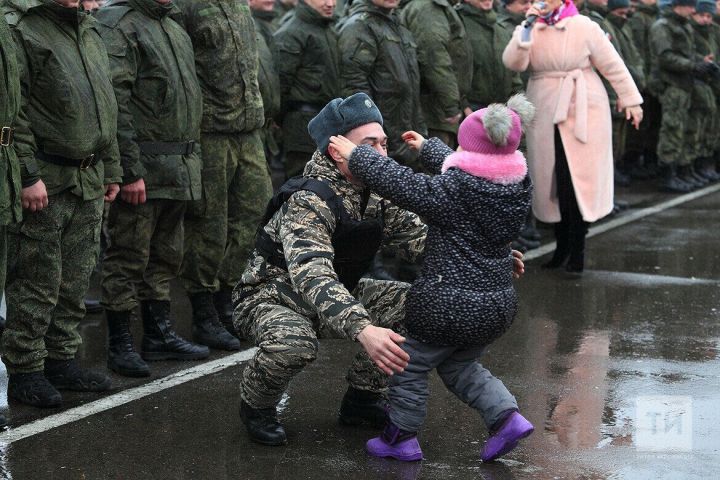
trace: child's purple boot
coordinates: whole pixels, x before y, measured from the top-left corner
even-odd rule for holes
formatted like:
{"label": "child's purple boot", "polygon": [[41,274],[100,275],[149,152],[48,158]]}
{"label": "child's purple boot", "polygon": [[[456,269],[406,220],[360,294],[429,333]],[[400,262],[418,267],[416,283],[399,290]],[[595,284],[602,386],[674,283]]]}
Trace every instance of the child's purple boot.
{"label": "child's purple boot", "polygon": [[404,431],[389,421],[388,420],[381,436],[370,439],[366,444],[366,450],[371,456],[378,457],[389,457],[404,461],[413,461],[422,460],[423,456],[420,446],[417,440],[417,433]]}
{"label": "child's purple boot", "polygon": [[513,450],[518,444],[520,440],[530,435],[534,430],[533,425],[526,419],[516,411],[513,411],[503,423],[488,439],[481,453],[481,458],[483,462],[489,462]]}

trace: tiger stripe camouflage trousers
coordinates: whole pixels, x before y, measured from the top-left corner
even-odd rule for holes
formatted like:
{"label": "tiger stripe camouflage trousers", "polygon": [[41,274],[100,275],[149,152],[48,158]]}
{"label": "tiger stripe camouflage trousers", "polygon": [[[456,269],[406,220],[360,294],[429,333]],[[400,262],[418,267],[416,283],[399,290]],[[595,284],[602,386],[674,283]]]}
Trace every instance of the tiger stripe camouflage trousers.
{"label": "tiger stripe camouflage trousers", "polygon": [[[318,318],[310,318],[299,313],[290,304],[271,300],[257,301],[250,298],[245,301],[247,308],[240,305],[236,311],[236,325],[241,333],[255,342],[258,349],[243,372],[241,383],[241,397],[250,407],[261,409],[273,407],[277,405],[293,377],[316,359],[319,345],[318,339],[332,335]],[[373,324],[403,334],[404,306],[409,284],[398,282],[369,279],[361,279],[353,294],[369,313]],[[356,355],[348,371],[346,379],[356,389],[383,393],[387,387],[387,376],[379,370],[364,350]]]}

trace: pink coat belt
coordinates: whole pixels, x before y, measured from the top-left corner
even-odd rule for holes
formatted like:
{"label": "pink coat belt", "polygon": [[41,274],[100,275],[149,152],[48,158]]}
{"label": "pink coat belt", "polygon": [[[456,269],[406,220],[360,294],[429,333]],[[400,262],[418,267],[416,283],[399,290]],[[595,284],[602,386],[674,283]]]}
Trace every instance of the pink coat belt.
{"label": "pink coat belt", "polygon": [[533,72],[531,79],[556,78],[562,79],[559,89],[560,91],[553,118],[553,123],[558,124],[567,120],[569,115],[570,106],[573,94],[575,92],[576,104],[576,109],[574,134],[576,139],[583,143],[587,143],[588,127],[588,107],[587,84],[585,77],[585,72],[592,72],[592,67],[588,67],[565,71],[551,71]]}

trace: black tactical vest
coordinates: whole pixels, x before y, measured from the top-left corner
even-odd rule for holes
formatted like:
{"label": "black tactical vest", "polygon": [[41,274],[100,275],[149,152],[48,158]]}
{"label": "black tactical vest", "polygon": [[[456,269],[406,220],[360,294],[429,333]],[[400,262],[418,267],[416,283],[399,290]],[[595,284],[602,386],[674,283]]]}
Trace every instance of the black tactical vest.
{"label": "black tactical vest", "polygon": [[[332,236],[332,245],[334,249],[333,267],[341,282],[350,291],[354,290],[362,276],[367,273],[374,257],[382,242],[384,225],[384,203],[380,203],[381,211],[380,219],[354,220],[344,207],[342,200],[325,181],[306,177],[294,177],[286,182],[270,200],[256,235],[255,247],[258,252],[271,265],[288,270],[281,243],[272,240],[263,228],[273,216],[294,193],[303,190],[311,191],[325,201],[337,220],[336,228]],[[363,196],[361,215],[363,215],[369,199],[369,190]]]}

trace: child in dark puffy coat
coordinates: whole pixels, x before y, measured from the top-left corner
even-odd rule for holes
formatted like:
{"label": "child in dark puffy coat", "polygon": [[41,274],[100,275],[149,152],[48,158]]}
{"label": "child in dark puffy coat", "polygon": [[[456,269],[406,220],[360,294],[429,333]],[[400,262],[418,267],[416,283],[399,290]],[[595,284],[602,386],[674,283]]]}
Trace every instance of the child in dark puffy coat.
{"label": "child in dark puffy coat", "polygon": [[530,204],[532,188],[523,154],[517,150],[524,128],[534,115],[534,107],[521,95],[515,95],[505,105],[493,104],[468,116],[458,128],[459,149],[456,153],[436,138],[426,140],[414,131],[402,135],[409,145],[417,150],[425,168],[434,175],[413,172],[366,145],[357,146],[341,136],[331,138],[331,145],[347,160],[350,173],[367,187],[401,207],[418,213],[429,226],[422,271],[409,290],[406,302],[405,324],[408,334],[402,348],[411,356],[407,369],[391,378],[389,395],[390,407],[388,423],[381,436],[369,440],[366,447],[370,455],[409,461],[423,458],[416,434],[425,420],[428,392],[428,374],[435,368],[448,388],[467,404],[479,411],[491,433],[481,455],[483,461],[490,461],[508,452],[534,430],[532,424],[519,414],[516,400],[501,382],[477,362],[484,349],[508,330],[516,314],[518,302],[512,279],[513,260],[509,246],[522,230]]}

